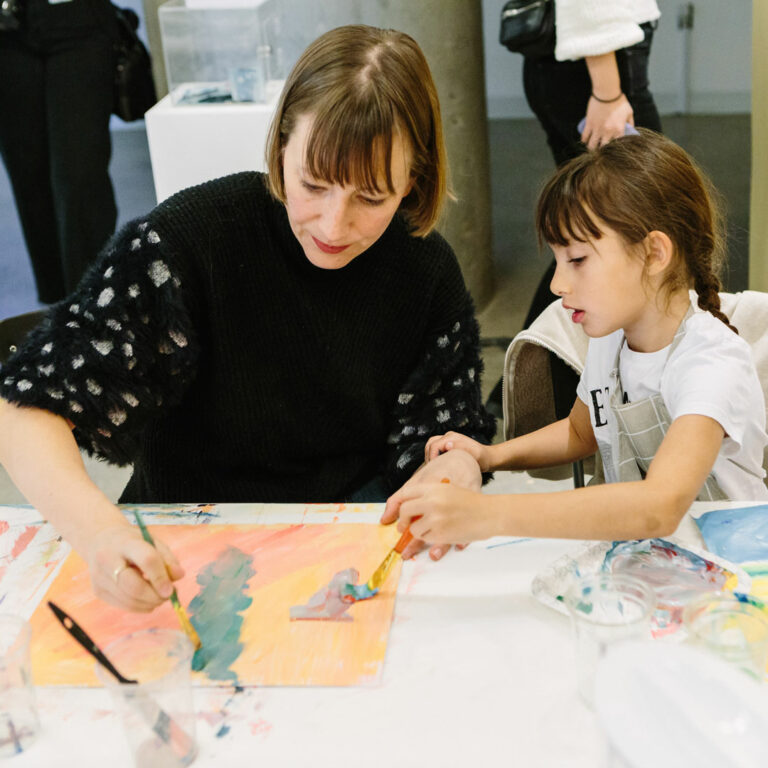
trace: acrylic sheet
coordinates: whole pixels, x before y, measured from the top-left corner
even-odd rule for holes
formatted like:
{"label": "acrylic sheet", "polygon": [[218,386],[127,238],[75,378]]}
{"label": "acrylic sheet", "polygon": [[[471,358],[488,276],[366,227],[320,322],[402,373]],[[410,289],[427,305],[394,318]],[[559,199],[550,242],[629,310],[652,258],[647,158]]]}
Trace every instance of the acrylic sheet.
{"label": "acrylic sheet", "polygon": [[682,611],[686,603],[701,593],[725,590],[748,592],[752,581],[745,570],[719,557],[692,547],[683,547],[663,539],[650,539],[624,542],[598,542],[586,545],[572,554],[561,557],[537,575],[532,583],[532,593],[544,604],[567,615],[563,597],[577,578],[601,572],[620,573],[638,578],[652,586],[658,601],[651,623],[652,635],[657,638],[677,631],[682,624]]}
{"label": "acrylic sheet", "polygon": [[[195,685],[347,686],[377,683],[382,672],[400,568],[398,563],[378,597],[352,606],[350,622],[289,621],[289,606],[304,602],[338,571],[353,565],[367,579],[398,538],[395,528],[366,524],[333,523],[305,525],[190,525],[148,526],[153,536],[169,543],[187,572],[177,584],[178,594],[203,642],[203,651],[208,653],[205,673],[196,673]],[[102,649],[130,632],[149,627],[180,628],[169,602],[149,615],[128,613],[104,604],[93,596],[85,563],[72,552],[44,598],[55,602],[81,624]],[[92,660],[63,629],[43,601],[32,617],[33,642],[32,649],[33,674],[37,685],[97,685]]]}

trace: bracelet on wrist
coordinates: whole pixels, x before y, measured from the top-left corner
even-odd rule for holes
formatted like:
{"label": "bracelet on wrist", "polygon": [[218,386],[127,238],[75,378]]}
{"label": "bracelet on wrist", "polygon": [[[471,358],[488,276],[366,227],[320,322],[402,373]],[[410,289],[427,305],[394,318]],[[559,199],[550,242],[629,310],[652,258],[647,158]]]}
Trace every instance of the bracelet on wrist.
{"label": "bracelet on wrist", "polygon": [[619,100],[624,96],[623,91],[620,91],[618,95],[614,98],[610,99],[604,99],[597,97],[592,91],[591,97],[600,103],[606,104],[615,102]]}

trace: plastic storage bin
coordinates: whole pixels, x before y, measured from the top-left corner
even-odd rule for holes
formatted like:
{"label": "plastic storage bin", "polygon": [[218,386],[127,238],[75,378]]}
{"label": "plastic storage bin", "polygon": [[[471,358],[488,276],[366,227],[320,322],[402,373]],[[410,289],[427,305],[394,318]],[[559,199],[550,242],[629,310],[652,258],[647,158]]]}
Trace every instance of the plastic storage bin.
{"label": "plastic storage bin", "polygon": [[207,6],[196,0],[171,0],[159,7],[159,18],[169,91],[174,105],[217,103],[232,101],[265,103],[269,96],[268,82],[282,73],[273,73],[273,47],[267,35],[269,18],[263,4],[237,7]]}

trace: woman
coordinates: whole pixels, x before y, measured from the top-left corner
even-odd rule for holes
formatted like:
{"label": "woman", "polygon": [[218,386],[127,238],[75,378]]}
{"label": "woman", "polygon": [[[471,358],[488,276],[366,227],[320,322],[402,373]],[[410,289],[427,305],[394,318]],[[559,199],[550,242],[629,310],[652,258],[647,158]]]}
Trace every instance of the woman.
{"label": "woman", "polygon": [[[87,559],[98,596],[133,610],[150,610],[171,591],[164,565],[175,579],[183,572],[165,547],[162,561],[87,478],[75,444],[116,463],[133,463],[133,475],[120,500],[124,502],[237,501],[263,502],[381,500],[410,478],[422,461],[426,439],[447,429],[462,429],[487,442],[495,427],[480,403],[477,323],[454,253],[434,229],[446,192],[446,167],[438,101],[426,61],[414,40],[402,33],[359,26],[335,29],[315,41],[299,59],[285,86],[268,141],[269,176],[244,172],[182,191],[119,233],[74,293],[56,307],[0,374],[0,395],[21,409],[0,400],[0,458],[23,493]],[[446,474],[457,484],[478,484],[479,474],[447,456],[441,466],[421,472]]]}

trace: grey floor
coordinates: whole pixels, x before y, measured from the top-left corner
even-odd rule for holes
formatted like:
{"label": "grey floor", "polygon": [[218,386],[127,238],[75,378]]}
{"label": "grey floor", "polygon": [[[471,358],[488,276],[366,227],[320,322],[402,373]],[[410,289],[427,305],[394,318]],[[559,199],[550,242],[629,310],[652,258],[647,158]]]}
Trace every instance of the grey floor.
{"label": "grey floor", "polygon": [[[483,349],[486,369],[483,385],[486,396],[500,376],[505,348],[503,341],[519,331],[537,283],[548,262],[548,256],[538,254],[531,216],[538,189],[554,167],[542,132],[535,120],[494,120],[489,123],[494,262],[497,270],[495,295],[479,314],[482,335],[486,342]],[[719,191],[728,216],[728,263],[723,277],[727,291],[738,291],[747,288],[750,156],[750,115],[668,116],[663,119],[665,133],[688,150],[711,177]],[[0,168],[0,319],[38,308],[31,273],[7,177]],[[114,131],[111,171],[119,209],[118,225],[153,208],[155,198],[145,131],[133,129]],[[569,483],[534,480],[524,473],[501,473],[491,490],[500,492],[555,490]],[[99,462],[87,461],[89,473],[109,497],[116,500],[130,473]],[[23,499],[0,466],[0,503],[23,503]]]}

